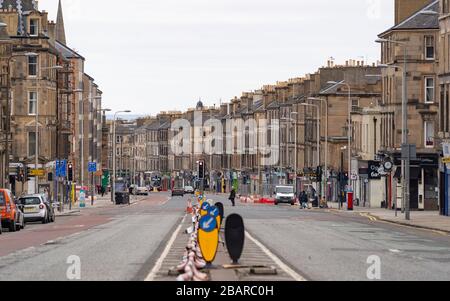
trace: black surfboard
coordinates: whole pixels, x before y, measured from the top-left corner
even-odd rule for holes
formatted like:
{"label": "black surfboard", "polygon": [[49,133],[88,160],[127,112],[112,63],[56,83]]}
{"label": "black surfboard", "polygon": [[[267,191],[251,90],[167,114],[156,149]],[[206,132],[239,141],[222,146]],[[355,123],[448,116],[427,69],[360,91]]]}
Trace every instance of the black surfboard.
{"label": "black surfboard", "polygon": [[243,251],[245,240],[245,230],[243,218],[237,214],[233,214],[228,216],[226,220],[225,229],[225,240],[227,249],[231,259],[232,259],[234,264],[238,263]]}
{"label": "black surfboard", "polygon": [[222,223],[223,223],[224,217],[224,207],[223,203],[219,202],[214,205],[219,209],[220,214],[219,214],[221,218]]}

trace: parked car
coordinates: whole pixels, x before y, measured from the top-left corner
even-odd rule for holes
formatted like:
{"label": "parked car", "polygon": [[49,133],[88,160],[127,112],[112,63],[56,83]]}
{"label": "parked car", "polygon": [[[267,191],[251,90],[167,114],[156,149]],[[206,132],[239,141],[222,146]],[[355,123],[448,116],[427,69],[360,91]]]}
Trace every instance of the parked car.
{"label": "parked car", "polygon": [[177,196],[185,197],[184,196],[184,188],[178,187],[176,187],[172,189],[172,197]]}
{"label": "parked car", "polygon": [[137,190],[136,194],[139,195],[149,195],[149,191],[150,192],[148,188],[146,187],[138,187]]}
{"label": "parked car", "polygon": [[23,207],[25,220],[27,222],[34,222],[39,221],[44,224],[55,221],[55,216],[53,206],[47,202],[46,197],[40,194],[36,194],[34,195],[25,196],[18,199]]}
{"label": "parked car", "polygon": [[281,203],[285,203],[293,205],[295,205],[296,199],[293,186],[277,186],[276,189],[275,205],[277,205]]}
{"label": "parked car", "polygon": [[195,194],[195,189],[191,186],[185,186],[184,191],[185,194]]}
{"label": "parked car", "polygon": [[[56,218],[55,209],[55,207],[57,211],[60,205],[60,204],[55,205],[56,202],[53,202],[48,199],[46,194],[41,194],[42,198],[43,197],[45,205],[47,206],[48,212],[50,218],[49,221],[51,222],[55,222]],[[87,197],[90,197],[89,193],[88,195],[87,193]]]}
{"label": "parked car", "polygon": [[10,232],[20,231],[21,229],[25,228],[25,222],[23,213],[21,210],[21,206],[18,206],[10,190],[4,189],[0,189],[0,203],[1,219],[1,223],[0,228],[5,227],[3,228],[8,228]]}

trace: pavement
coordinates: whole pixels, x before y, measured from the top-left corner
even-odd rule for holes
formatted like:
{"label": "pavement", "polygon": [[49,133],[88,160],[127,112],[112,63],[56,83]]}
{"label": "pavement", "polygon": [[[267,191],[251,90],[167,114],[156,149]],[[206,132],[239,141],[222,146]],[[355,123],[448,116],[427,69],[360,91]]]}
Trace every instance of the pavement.
{"label": "pavement", "polygon": [[[99,195],[94,197],[94,201],[93,206],[90,197],[85,203],[85,207],[81,208],[79,202],[72,205],[71,209],[68,204],[64,204],[64,211],[56,211],[56,216],[64,216],[76,214],[80,213],[82,210],[86,210],[98,208],[109,208],[117,206],[111,202],[111,197],[109,193],[103,197]],[[130,196],[130,205],[135,204],[145,199],[145,196]],[[121,206],[128,206],[126,205],[118,205]]]}
{"label": "pavement", "polygon": [[[411,212],[411,220],[406,220],[404,214],[398,211],[396,217],[395,211],[385,209],[361,207],[354,207],[353,212],[344,210],[341,212],[346,212],[350,214],[359,214],[365,215],[370,218],[371,217],[380,221],[424,229],[445,232],[450,234],[450,217],[442,216],[436,211],[415,211]],[[338,209],[338,203],[330,203],[329,208]]]}

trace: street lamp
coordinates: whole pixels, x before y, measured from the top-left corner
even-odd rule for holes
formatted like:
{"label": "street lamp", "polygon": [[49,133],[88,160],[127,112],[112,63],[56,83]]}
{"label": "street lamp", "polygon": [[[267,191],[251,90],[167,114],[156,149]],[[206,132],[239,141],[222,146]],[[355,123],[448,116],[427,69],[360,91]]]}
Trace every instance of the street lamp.
{"label": "street lamp", "polygon": [[307,99],[313,101],[318,101],[325,104],[325,109],[326,107],[325,114],[325,124],[326,122],[325,129],[325,150],[324,154],[325,164],[324,168],[325,172],[324,179],[324,189],[326,201],[328,202],[328,194],[326,190],[328,181],[328,130],[328,101],[327,99],[311,97]]}
{"label": "street lamp", "polygon": [[[295,142],[294,166],[294,171],[295,175],[294,179],[294,183],[295,191],[297,188],[297,171],[298,167],[297,156],[297,143],[298,145],[297,138],[298,135],[297,130],[298,124],[297,119],[292,118],[293,115],[296,115],[298,119],[298,112],[291,112],[290,114],[290,118],[283,118],[283,120],[286,120],[295,123],[295,132],[294,130],[295,135],[294,144]],[[289,147],[288,142],[289,144],[288,137],[289,136],[288,134],[286,138],[287,142],[287,150],[288,148],[287,154],[289,150]],[[289,161],[287,158],[287,166],[289,165]]]}
{"label": "street lamp", "polygon": [[[81,136],[81,143],[80,150],[81,154],[80,159],[80,169],[81,169],[80,173],[81,179],[81,186],[84,187],[84,137],[84,133],[81,133],[80,138]],[[96,99],[97,100],[102,98],[101,96],[97,96],[93,98],[90,95],[89,97],[80,99],[80,101],[82,104],[81,109],[82,107],[82,109],[80,113],[81,117],[81,123],[80,121],[81,128],[84,132],[84,102],[92,99]],[[84,90],[80,89],[77,89],[72,92],[74,93],[84,93]]]}
{"label": "street lamp", "polygon": [[[379,43],[388,43],[400,45],[404,46],[404,61],[402,81],[403,88],[402,93],[402,149],[408,148],[407,158],[402,158],[402,164],[403,202],[405,207],[405,214],[406,220],[410,220],[410,199],[409,201],[410,191],[410,149],[408,135],[407,104],[408,100],[407,99],[407,43],[401,41],[386,39],[377,39],[376,42]],[[401,67],[390,65],[380,65],[380,67],[388,68],[389,67],[395,67],[399,68]]]}
{"label": "street lamp", "polygon": [[[39,101],[36,102],[35,123],[35,132],[36,130],[35,137],[35,169],[38,169],[39,159],[39,128],[38,124],[39,120]],[[59,70],[65,68],[61,66],[56,65],[58,66],[47,67],[39,68],[42,70]],[[39,177],[35,175],[35,193],[39,193]],[[33,55],[37,56],[37,54],[33,53],[27,53],[27,56],[33,56]],[[35,79],[38,80],[40,79]]]}
{"label": "street lamp", "polygon": [[302,103],[301,106],[309,107],[313,107],[316,108],[317,112],[317,167],[321,166],[320,165],[320,109],[319,105],[310,104],[306,103]]}
{"label": "street lamp", "polygon": [[349,175],[348,186],[348,192],[352,191],[351,174],[352,174],[351,165],[351,159],[352,151],[351,153],[352,129],[352,121],[351,117],[352,107],[351,92],[351,88],[349,84],[348,84],[344,81],[339,82],[333,81],[329,81],[328,84],[335,85],[343,85],[347,87],[348,91],[348,134],[348,171]]}
{"label": "street lamp", "polygon": [[131,111],[129,110],[125,110],[123,111],[118,111],[114,114],[113,125],[113,134],[112,141],[113,155],[112,153],[113,159],[113,171],[111,177],[112,177],[111,186],[111,200],[114,204],[115,185],[116,173],[116,125],[117,115],[121,113],[131,113]]}

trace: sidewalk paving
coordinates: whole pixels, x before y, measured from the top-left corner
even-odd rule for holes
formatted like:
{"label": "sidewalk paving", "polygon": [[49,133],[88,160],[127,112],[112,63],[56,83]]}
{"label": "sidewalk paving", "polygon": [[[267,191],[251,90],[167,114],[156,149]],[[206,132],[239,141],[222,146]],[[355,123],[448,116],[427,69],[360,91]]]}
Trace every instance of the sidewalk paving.
{"label": "sidewalk paving", "polygon": [[[74,204],[73,204],[71,209],[69,209],[69,205],[67,204],[64,205],[64,209],[62,212],[58,211],[56,212],[56,216],[64,216],[76,214],[81,212],[82,210],[98,208],[115,207],[116,205],[115,204],[111,202],[111,196],[108,194],[102,197],[100,196],[95,196],[94,199],[94,205],[91,205],[91,199],[86,199],[84,208],[80,208],[80,203],[78,202]],[[133,204],[142,200],[142,197],[130,196],[130,204]]]}
{"label": "sidewalk paving", "polygon": [[[442,216],[436,211],[411,211],[411,220],[409,221],[405,220],[405,216],[399,210],[397,218],[395,215],[395,211],[391,210],[376,208],[358,207],[354,207],[354,211],[349,211],[345,208],[339,212],[353,213],[354,214],[367,214],[381,221],[382,221],[424,229],[445,232],[450,234],[450,217]],[[329,208],[334,209],[338,209],[338,203],[329,203]]]}

